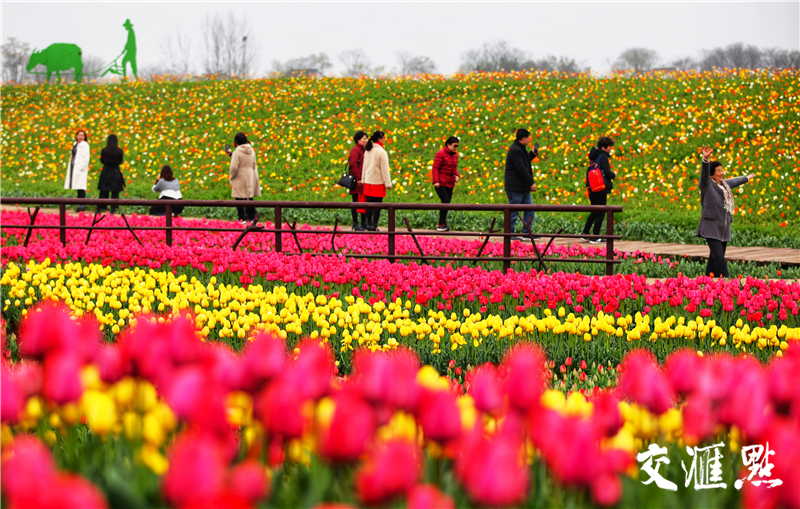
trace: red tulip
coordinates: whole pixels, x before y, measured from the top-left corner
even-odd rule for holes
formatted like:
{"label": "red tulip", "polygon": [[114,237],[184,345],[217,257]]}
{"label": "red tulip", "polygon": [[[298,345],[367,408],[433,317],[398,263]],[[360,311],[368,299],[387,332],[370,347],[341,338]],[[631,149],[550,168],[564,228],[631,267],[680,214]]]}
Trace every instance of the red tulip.
{"label": "red tulip", "polygon": [[290,369],[294,372],[295,390],[301,398],[317,399],[328,392],[330,385],[330,381],[335,369],[332,353],[328,344],[324,345],[315,340],[303,340],[297,346],[300,352]]}
{"label": "red tulip", "polygon": [[56,474],[56,466],[51,454],[44,444],[32,436],[20,436],[15,438],[8,451],[4,451],[3,472],[0,478],[4,495],[8,497],[11,506],[25,507],[27,505],[15,502],[29,496],[37,496],[40,492],[49,490],[50,483]]}
{"label": "red tulip", "polygon": [[335,409],[330,422],[320,430],[320,455],[332,461],[352,461],[358,459],[364,452],[373,434],[375,426],[375,420],[370,406],[361,399],[353,390],[345,389],[334,397]]}
{"label": "red tulip", "polygon": [[430,485],[417,485],[409,492],[405,506],[409,509],[455,509],[455,501],[449,496],[441,492],[436,486]]}
{"label": "red tulip", "polygon": [[538,407],[541,395],[544,388],[545,366],[545,355],[539,346],[528,343],[522,343],[512,348],[505,356],[503,364],[508,370],[508,376],[506,390],[511,404],[523,410],[527,410]]}
{"label": "red tulip", "polygon": [[356,474],[355,482],[358,495],[362,502],[369,504],[378,504],[407,493],[412,489],[418,480],[421,466],[420,452],[415,445],[400,438],[383,443],[375,443],[361,467]]}
{"label": "red tulip", "polygon": [[59,352],[48,356],[44,363],[43,396],[48,400],[59,404],[63,404],[79,400],[83,393],[83,386],[80,377],[81,364],[78,356],[64,351]]}
{"label": "red tulip", "polygon": [[184,433],[179,437],[171,448],[169,456],[169,469],[163,479],[162,490],[165,498],[174,505],[181,506],[187,506],[206,499],[211,499],[221,495],[225,486],[226,468],[224,455],[216,439],[211,435],[200,433]]}
{"label": "red tulip", "polygon": [[603,393],[593,399],[593,406],[592,421],[603,437],[612,437],[616,435],[624,423],[619,410],[617,398],[608,393]]}
{"label": "red tulip", "polygon": [[475,406],[480,411],[492,414],[498,414],[502,409],[505,395],[496,368],[492,365],[488,363],[476,368],[473,373],[472,379],[472,383],[469,389],[469,394],[473,397]]}
{"label": "red tulip", "polygon": [[230,490],[238,497],[254,505],[259,501],[265,498],[269,495],[270,487],[270,483],[266,473],[265,466],[256,460],[247,460],[232,468],[229,474],[229,480]]}
{"label": "red tulip", "polygon": [[99,370],[100,377],[104,382],[113,383],[118,381],[127,374],[124,360],[120,348],[116,345],[103,345],[98,348],[95,361]]}
{"label": "red tulip", "polygon": [[632,400],[645,406],[653,413],[662,414],[671,407],[674,397],[671,386],[664,375],[657,366],[655,357],[649,350],[637,349],[628,353],[623,360],[623,370],[620,382],[620,386],[624,394]]}
{"label": "red tulip", "polygon": [[376,405],[385,404],[408,411],[414,411],[421,391],[415,379],[419,368],[419,360],[415,352],[406,348],[401,348],[390,352],[371,352],[365,349],[356,351],[353,362],[354,372],[358,387],[363,397],[368,401]]}
{"label": "red tulip", "polygon": [[511,506],[520,503],[525,497],[528,491],[529,479],[529,471],[524,459],[521,441],[507,434],[499,434],[492,441],[483,436],[479,429],[469,435],[460,449],[461,453],[458,458],[456,468],[457,475],[472,501],[480,505],[495,507]]}
{"label": "red tulip", "polygon": [[696,385],[696,379],[700,361],[697,353],[690,349],[685,348],[670,354],[666,360],[665,367],[667,377],[674,390],[679,394],[686,395],[693,391]]}
{"label": "red tulip", "polygon": [[585,360],[581,360],[580,365],[580,369],[584,370],[587,369],[587,364]]}
{"label": "red tulip", "polygon": [[622,484],[618,476],[611,472],[605,472],[591,481],[591,492],[593,501],[599,505],[606,507],[616,505],[622,497]]}
{"label": "red tulip", "polygon": [[417,410],[417,420],[422,428],[426,439],[442,442],[454,439],[460,436],[462,429],[461,419],[455,396],[452,392],[445,390],[432,390],[424,389],[420,398]]}
{"label": "red tulip", "polygon": [[0,420],[4,423],[17,421],[24,404],[24,397],[16,382],[12,377],[6,364],[2,363],[0,367]]}
{"label": "red tulip", "polygon": [[295,392],[297,387],[293,377],[284,375],[271,382],[256,398],[254,411],[259,420],[264,424],[269,432],[276,433],[287,438],[298,438],[302,436],[304,430],[308,427],[311,416],[305,406],[311,403]]}
{"label": "red tulip", "polygon": [[269,333],[262,332],[253,336],[252,341],[248,342],[243,351],[242,382],[244,390],[255,391],[259,389],[266,383],[281,373],[286,362],[286,348],[283,340]]}

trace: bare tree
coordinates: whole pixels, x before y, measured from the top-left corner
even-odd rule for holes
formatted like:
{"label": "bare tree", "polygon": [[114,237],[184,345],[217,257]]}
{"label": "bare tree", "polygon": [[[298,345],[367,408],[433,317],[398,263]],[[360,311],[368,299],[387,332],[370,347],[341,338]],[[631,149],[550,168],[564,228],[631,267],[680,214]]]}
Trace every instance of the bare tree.
{"label": "bare tree", "polygon": [[679,71],[685,71],[696,70],[699,66],[698,62],[690,57],[683,57],[671,61],[669,66]]}
{"label": "bare tree", "polygon": [[399,75],[430,74],[436,71],[436,65],[428,56],[415,56],[407,52],[397,52],[396,55],[399,67]]}
{"label": "bare tree", "polygon": [[162,56],[164,57],[167,73],[179,76],[191,74],[191,40],[189,36],[182,34],[179,28],[175,31],[175,39],[169,34],[163,36],[161,47]]}
{"label": "bare tree", "polygon": [[202,29],[205,38],[204,43],[205,52],[204,59],[204,73],[214,75],[240,76],[249,74],[254,71],[257,60],[257,45],[253,37],[251,28],[245,12],[240,20],[236,19],[233,12],[229,11],[226,18],[217,13],[213,18],[207,15],[204,19]]}
{"label": "bare tree", "polygon": [[370,76],[379,74],[383,70],[383,66],[372,68],[370,59],[361,48],[342,51],[338,56],[339,61],[344,65],[345,69],[344,75],[351,77]]}
{"label": "bare tree", "polygon": [[30,45],[15,38],[9,37],[6,43],[2,44],[2,79],[4,83],[21,83],[26,79],[27,75],[26,67],[31,53]]}
{"label": "bare tree", "polygon": [[333,67],[331,61],[326,53],[319,53],[288,60],[282,64],[279,60],[274,60],[272,64],[272,72],[277,75],[294,76],[303,74],[311,76],[316,75],[320,76]]}
{"label": "bare tree", "polygon": [[783,69],[796,69],[800,68],[800,51],[791,51],[774,48],[769,48],[764,50],[762,56],[762,65],[764,68]]}
{"label": "bare tree", "polygon": [[583,73],[588,71],[588,67],[584,64],[580,64],[573,59],[565,57],[556,57],[552,55],[541,59],[530,62],[532,68],[536,70],[553,71],[568,73]]}
{"label": "bare tree", "polygon": [[481,48],[465,51],[462,56],[461,70],[466,72],[475,71],[493,72],[510,71],[516,71],[528,69],[534,66],[529,54],[519,49],[510,47],[506,41],[500,40],[491,42],[485,43]]}
{"label": "bare tree", "polygon": [[638,73],[651,70],[656,64],[660,60],[656,51],[644,48],[630,48],[621,53],[614,65],[618,70],[633,70]]}

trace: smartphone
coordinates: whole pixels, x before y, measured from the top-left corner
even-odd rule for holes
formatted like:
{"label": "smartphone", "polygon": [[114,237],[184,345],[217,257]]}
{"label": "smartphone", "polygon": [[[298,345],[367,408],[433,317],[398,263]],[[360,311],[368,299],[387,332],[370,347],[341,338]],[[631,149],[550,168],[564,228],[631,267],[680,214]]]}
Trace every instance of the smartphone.
{"label": "smartphone", "polygon": [[226,153],[230,152],[229,146],[230,145],[226,143],[224,149]]}
{"label": "smartphone", "polygon": [[537,152],[539,148],[539,144],[537,143],[535,143],[533,148],[534,152]]}

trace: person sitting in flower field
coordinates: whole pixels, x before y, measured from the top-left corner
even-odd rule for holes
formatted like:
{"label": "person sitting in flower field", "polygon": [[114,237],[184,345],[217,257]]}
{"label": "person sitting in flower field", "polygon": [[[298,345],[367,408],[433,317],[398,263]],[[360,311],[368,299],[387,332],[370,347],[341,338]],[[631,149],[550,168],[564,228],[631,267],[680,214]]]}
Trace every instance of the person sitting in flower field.
{"label": "person sitting in flower field", "polygon": [[[445,143],[445,147],[436,153],[432,168],[432,181],[436,191],[442,203],[451,203],[455,183],[459,181],[460,177],[458,170],[458,155],[459,139],[454,136],[450,136]],[[440,210],[437,231],[443,232],[450,231],[447,222],[448,210]]]}
{"label": "person sitting in flower field", "polygon": [[709,247],[709,256],[705,275],[728,278],[727,264],[725,258],[727,243],[731,241],[731,231],[732,215],[735,209],[734,198],[731,189],[748,182],[753,178],[755,174],[750,174],[746,176],[724,179],[725,171],[719,161],[710,161],[711,150],[710,146],[703,146],[701,172],[699,187],[701,194],[701,204],[702,212],[696,235],[707,240]]}
{"label": "person sitting in flower field", "polygon": [[[158,200],[181,200],[180,182],[174,177],[172,169],[168,164],[161,168],[160,178],[152,188],[152,192],[160,192]],[[150,215],[158,216],[162,216],[166,214],[166,210],[165,206],[154,206],[150,208]],[[183,206],[172,206],[172,215],[179,216],[183,211]]]}

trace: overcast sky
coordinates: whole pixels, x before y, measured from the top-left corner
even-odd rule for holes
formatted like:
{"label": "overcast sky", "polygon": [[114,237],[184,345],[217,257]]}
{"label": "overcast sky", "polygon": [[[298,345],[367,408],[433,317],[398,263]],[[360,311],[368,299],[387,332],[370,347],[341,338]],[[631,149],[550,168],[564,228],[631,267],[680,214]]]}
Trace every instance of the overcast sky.
{"label": "overcast sky", "polygon": [[238,18],[244,14],[254,30],[254,42],[259,49],[258,76],[268,71],[273,60],[284,60],[321,52],[329,54],[336,73],[344,70],[336,55],[345,50],[362,47],[374,65],[383,65],[388,71],[397,65],[395,52],[403,51],[432,58],[439,72],[449,74],[458,71],[463,51],[479,47],[486,42],[501,39],[539,59],[548,55],[567,56],[603,74],[622,51],[635,46],[657,50],[664,65],[681,56],[699,57],[702,50],[740,42],[764,48],[800,49],[800,1],[778,2],[479,2],[318,2],[314,3],[252,2],[13,2],[2,0],[2,41],[14,37],[40,49],[57,42],[78,44],[86,56],[97,56],[108,63],[123,51],[127,35],[122,25],[127,17],[132,21],[137,38],[139,69],[155,66],[164,59],[161,48],[164,37],[179,31],[192,37],[193,72],[202,72],[203,37],[201,26],[205,16],[234,11]]}

